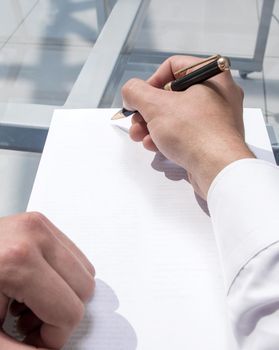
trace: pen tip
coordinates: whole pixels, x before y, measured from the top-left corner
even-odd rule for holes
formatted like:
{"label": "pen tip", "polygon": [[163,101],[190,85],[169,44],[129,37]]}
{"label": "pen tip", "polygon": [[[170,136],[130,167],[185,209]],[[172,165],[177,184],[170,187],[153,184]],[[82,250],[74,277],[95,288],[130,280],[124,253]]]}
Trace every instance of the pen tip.
{"label": "pen tip", "polygon": [[118,111],[117,113],[112,116],[111,120],[116,120],[120,119],[125,118],[124,113],[123,115],[122,111]]}
{"label": "pen tip", "polygon": [[124,108],[123,108],[115,114],[111,119],[112,120],[122,119],[123,118],[128,117],[134,114],[136,112],[134,111],[130,111]]}

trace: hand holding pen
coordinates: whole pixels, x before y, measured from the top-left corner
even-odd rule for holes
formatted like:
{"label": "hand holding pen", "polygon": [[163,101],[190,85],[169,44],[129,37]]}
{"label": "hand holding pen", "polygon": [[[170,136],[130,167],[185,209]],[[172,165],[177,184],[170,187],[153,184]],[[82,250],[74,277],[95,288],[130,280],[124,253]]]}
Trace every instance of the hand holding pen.
{"label": "hand holding pen", "polygon": [[130,129],[130,135],[133,140],[142,142],[146,150],[159,151],[169,159],[186,169],[196,192],[206,199],[208,189],[215,176],[227,165],[236,160],[249,157],[254,157],[246,145],[244,139],[244,131],[242,113],[243,92],[234,82],[229,71],[218,74],[203,84],[196,84],[189,89],[181,92],[172,92],[161,88],[171,81],[177,80],[175,75],[185,66],[192,66],[201,61],[196,58],[184,56],[174,56],[163,63],[151,78],[147,82],[137,79],[133,79],[126,83],[122,90],[124,105],[128,110],[137,111],[132,119],[132,125]]}
{"label": "hand holding pen", "polygon": [[[169,91],[184,91],[190,87],[196,84],[202,83],[218,74],[219,74],[230,69],[230,62],[228,58],[217,55],[212,56],[203,60],[182,68],[174,72],[174,79],[165,84],[163,88]],[[112,118],[114,120],[123,118],[131,115],[135,113],[135,111],[128,110],[122,107],[122,110],[115,114]]]}

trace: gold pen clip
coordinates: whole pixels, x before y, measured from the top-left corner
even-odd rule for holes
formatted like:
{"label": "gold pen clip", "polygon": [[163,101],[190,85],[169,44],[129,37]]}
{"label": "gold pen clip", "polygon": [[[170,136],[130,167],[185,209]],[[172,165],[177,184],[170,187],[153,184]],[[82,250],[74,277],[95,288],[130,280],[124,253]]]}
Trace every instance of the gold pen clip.
{"label": "gold pen clip", "polygon": [[221,55],[217,54],[214,55],[209,57],[203,60],[189,66],[183,68],[175,72],[174,75],[175,79],[181,78],[182,77],[186,75],[187,75],[187,71],[193,68],[195,68],[204,64],[218,60],[220,57],[221,59]]}

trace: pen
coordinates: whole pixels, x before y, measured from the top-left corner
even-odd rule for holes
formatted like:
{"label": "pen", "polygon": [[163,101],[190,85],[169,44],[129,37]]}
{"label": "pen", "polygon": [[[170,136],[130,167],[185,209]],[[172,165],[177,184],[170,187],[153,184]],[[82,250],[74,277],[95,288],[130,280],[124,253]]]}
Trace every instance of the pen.
{"label": "pen", "polygon": [[[184,68],[174,73],[174,76],[178,78],[168,83],[164,86],[164,90],[171,91],[184,91],[193,85],[201,83],[213,77],[218,74],[230,69],[230,60],[227,58],[219,55],[215,55],[192,65]],[[135,113],[137,111],[130,111],[124,108],[123,108],[115,114],[111,119],[114,120],[124,118],[129,116]],[[191,72],[187,74],[187,71],[194,68],[200,66],[202,67],[196,69]]]}

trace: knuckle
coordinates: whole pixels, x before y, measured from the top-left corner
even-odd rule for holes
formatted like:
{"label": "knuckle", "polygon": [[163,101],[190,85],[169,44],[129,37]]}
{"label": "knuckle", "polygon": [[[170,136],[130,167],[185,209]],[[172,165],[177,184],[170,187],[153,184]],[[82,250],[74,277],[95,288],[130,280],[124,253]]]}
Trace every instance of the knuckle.
{"label": "knuckle", "polygon": [[44,217],[41,213],[37,212],[29,212],[22,215],[17,219],[20,226],[22,228],[26,230],[31,231],[38,229],[42,226],[42,224]]}
{"label": "knuckle", "polygon": [[173,55],[169,57],[168,57],[166,61],[170,62],[174,62],[178,60],[179,59],[187,57],[183,55]]}
{"label": "knuckle", "polygon": [[131,79],[124,84],[121,90],[122,96],[126,96],[131,94],[135,88],[136,84],[137,86],[138,80],[137,78],[133,78]]}
{"label": "knuckle", "polygon": [[1,268],[0,275],[0,284],[7,294],[12,295],[20,302],[20,296],[23,290],[28,282],[29,271],[33,271],[30,269],[30,265],[32,265],[32,246],[30,242],[24,241],[19,241],[1,250],[0,255],[0,264]]}
{"label": "knuckle", "polygon": [[27,238],[29,237],[33,244],[33,246],[37,246],[42,247],[49,248],[52,236],[47,228],[44,223],[45,221],[45,216],[38,212],[28,212],[18,218],[18,222],[17,222],[20,232]]}
{"label": "knuckle", "polygon": [[29,262],[32,254],[32,247],[31,242],[25,241],[27,240],[23,240],[15,243],[5,248],[0,254],[0,260],[1,266],[12,267],[12,266],[16,266],[16,267],[24,265]]}

